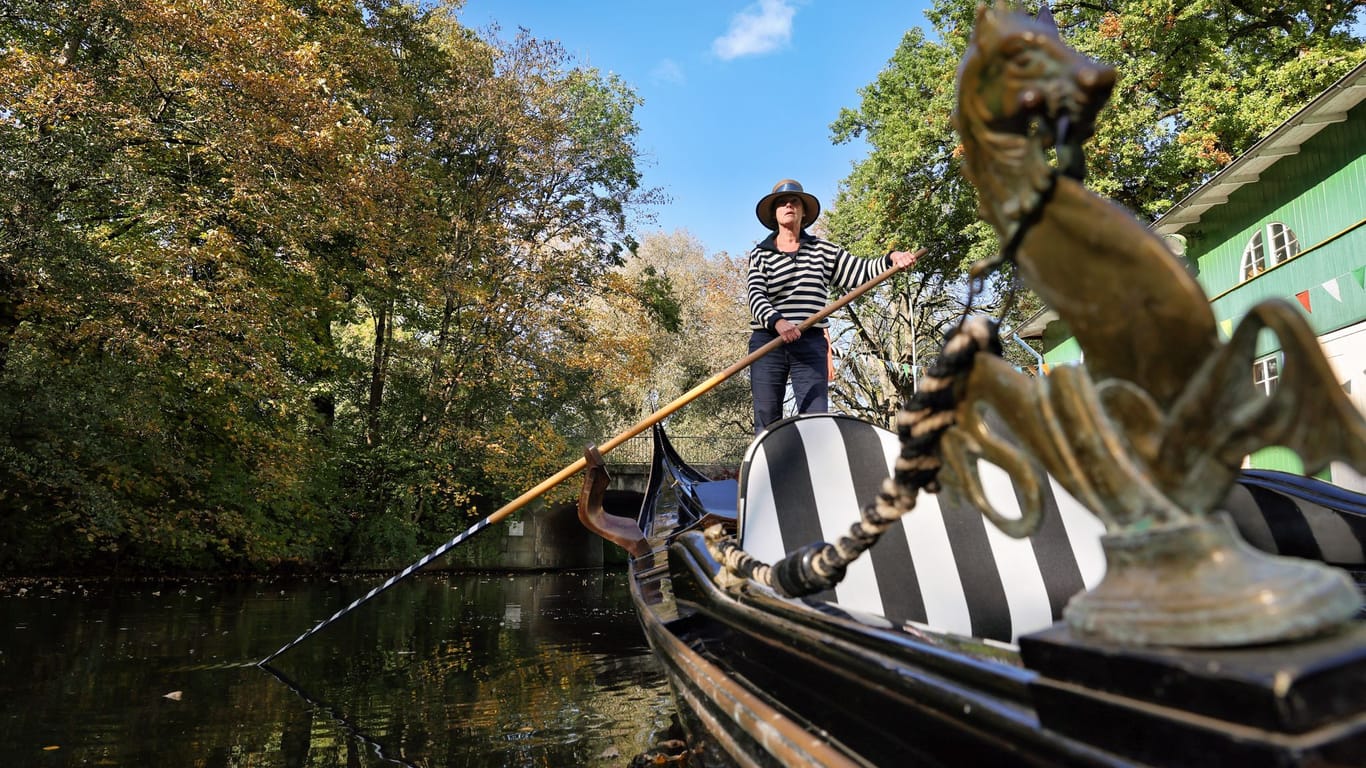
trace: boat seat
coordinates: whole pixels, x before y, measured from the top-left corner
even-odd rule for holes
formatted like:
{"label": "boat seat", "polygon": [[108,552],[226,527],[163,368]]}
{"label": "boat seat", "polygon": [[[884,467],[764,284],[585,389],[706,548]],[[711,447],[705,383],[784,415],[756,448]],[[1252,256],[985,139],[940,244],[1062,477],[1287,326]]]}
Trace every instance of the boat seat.
{"label": "boat seat", "polygon": [[[1044,490],[1045,518],[1038,535],[1018,540],[1003,533],[948,489],[938,495],[921,494],[915,509],[889,529],[868,553],[850,566],[844,580],[832,591],[815,596],[844,608],[968,636],[1011,642],[1020,635],[1052,625],[1072,595],[1099,582],[1105,567],[1099,541],[1104,525],[1058,487]],[[755,439],[746,455],[740,471],[739,523],[742,548],[762,561],[773,562],[811,541],[833,541],[847,531],[890,474],[900,447],[895,433],[852,417],[833,414],[810,414],[781,421]],[[990,499],[1007,516],[1020,507],[1006,473],[986,464],[980,471]]]}
{"label": "boat seat", "polygon": [[[1008,537],[948,487],[937,495],[921,494],[915,509],[892,527],[867,554],[850,566],[844,580],[832,590],[813,597],[846,609],[962,635],[1007,642],[1057,622],[1071,596],[1098,583],[1106,571],[1101,545],[1103,524],[1051,478],[1043,489],[1044,519],[1039,531],[1027,540]],[[844,535],[890,473],[900,447],[895,433],[842,414],[810,414],[779,421],[752,442],[740,469],[738,522],[741,547],[761,561],[774,562],[803,545]],[[1366,497],[1319,481],[1280,473],[1248,472],[1225,504],[1249,543],[1274,553],[1308,557],[1360,569],[1366,532]],[[989,499],[1004,515],[1019,514],[1020,506],[1007,474],[984,461],[978,467]]]}
{"label": "boat seat", "polygon": [[1238,483],[1227,497],[1224,505],[1245,539],[1255,547],[1271,553],[1317,560],[1356,572],[1359,581],[1366,567],[1366,495],[1313,478],[1279,471],[1250,469],[1242,471]]}

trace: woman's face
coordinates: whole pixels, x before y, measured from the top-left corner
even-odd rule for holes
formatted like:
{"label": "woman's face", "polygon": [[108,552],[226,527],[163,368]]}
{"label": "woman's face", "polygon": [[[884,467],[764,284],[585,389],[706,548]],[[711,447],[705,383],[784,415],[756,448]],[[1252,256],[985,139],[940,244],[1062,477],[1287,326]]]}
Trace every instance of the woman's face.
{"label": "woman's face", "polygon": [[795,222],[799,227],[804,215],[804,207],[801,198],[795,195],[786,195],[778,198],[775,202],[775,218],[780,227],[790,226]]}

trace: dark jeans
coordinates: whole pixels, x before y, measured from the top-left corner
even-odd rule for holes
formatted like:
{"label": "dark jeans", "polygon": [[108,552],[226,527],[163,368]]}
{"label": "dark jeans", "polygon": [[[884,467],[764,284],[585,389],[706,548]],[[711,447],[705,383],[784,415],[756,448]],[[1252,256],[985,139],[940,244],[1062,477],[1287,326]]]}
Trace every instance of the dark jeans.
{"label": "dark jeans", "polygon": [[[806,329],[797,341],[783,345],[760,358],[750,368],[755,430],[756,435],[770,424],[782,418],[785,388],[790,377],[798,413],[823,413],[828,411],[828,345],[823,328]],[[767,329],[752,332],[749,347],[751,353],[779,336]]]}

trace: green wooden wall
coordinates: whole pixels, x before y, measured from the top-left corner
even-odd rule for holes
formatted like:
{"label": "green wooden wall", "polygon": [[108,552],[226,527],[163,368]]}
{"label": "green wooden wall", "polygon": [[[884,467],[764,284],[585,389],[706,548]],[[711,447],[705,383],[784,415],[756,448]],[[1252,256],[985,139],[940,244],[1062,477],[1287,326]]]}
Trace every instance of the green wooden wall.
{"label": "green wooden wall", "polygon": [[[1349,112],[1347,121],[1331,125],[1302,145],[1300,153],[1283,158],[1268,169],[1257,183],[1246,185],[1231,195],[1227,203],[1207,211],[1193,231],[1186,231],[1189,257],[1195,260],[1198,280],[1212,300],[1214,315],[1226,332],[1256,303],[1267,298],[1282,298],[1300,306],[1297,295],[1306,292],[1310,308],[1305,315],[1317,335],[1352,325],[1366,317],[1366,291],[1362,285],[1366,263],[1366,102]],[[1294,231],[1300,243],[1301,255],[1280,264],[1247,281],[1240,283],[1243,249],[1254,234],[1273,221],[1283,222]],[[1273,339],[1264,338],[1258,352],[1265,355],[1277,350]],[[1336,283],[1337,297],[1323,284]]]}
{"label": "green wooden wall", "polygon": [[[1268,168],[1257,182],[1238,188],[1225,203],[1207,211],[1198,223],[1182,232],[1187,238],[1187,256],[1203,289],[1212,299],[1212,309],[1225,340],[1254,304],[1275,297],[1300,308],[1317,336],[1362,322],[1366,317],[1366,105],[1365,101],[1349,112],[1345,121],[1328,126],[1303,144],[1296,155],[1284,157]],[[1243,252],[1251,237],[1275,220],[1292,228],[1300,244],[1300,254],[1246,281],[1240,280]],[[1079,360],[1082,352],[1068,329],[1057,321],[1046,329],[1043,341],[1045,360],[1051,365]],[[1271,446],[1250,456],[1250,466],[1302,473],[1304,468],[1293,451]],[[1261,334],[1257,351],[1260,356],[1277,352],[1280,346],[1269,332]]]}
{"label": "green wooden wall", "polygon": [[[1301,146],[1299,154],[1283,158],[1266,171],[1258,182],[1241,188],[1224,204],[1208,211],[1188,236],[1188,255],[1196,261],[1200,284],[1212,298],[1212,308],[1225,338],[1252,306],[1265,299],[1280,298],[1298,306],[1318,336],[1361,322],[1366,316],[1366,177],[1366,103],[1349,112],[1347,121],[1329,126]],[[1284,223],[1296,233],[1301,254],[1246,281],[1241,281],[1242,252],[1252,236],[1274,220]],[[1268,447],[1249,457],[1250,466],[1300,473],[1304,469],[1296,454],[1281,447]],[[1263,332],[1256,353],[1266,356],[1280,350],[1273,335]]]}

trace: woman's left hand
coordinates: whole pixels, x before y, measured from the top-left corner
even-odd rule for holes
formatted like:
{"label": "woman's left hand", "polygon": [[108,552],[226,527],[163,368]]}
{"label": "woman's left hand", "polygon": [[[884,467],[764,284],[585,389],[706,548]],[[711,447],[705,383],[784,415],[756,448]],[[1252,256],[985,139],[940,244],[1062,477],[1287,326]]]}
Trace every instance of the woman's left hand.
{"label": "woman's left hand", "polygon": [[918,254],[904,251],[893,251],[890,255],[894,267],[900,269],[904,269],[913,265],[918,258]]}

